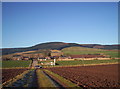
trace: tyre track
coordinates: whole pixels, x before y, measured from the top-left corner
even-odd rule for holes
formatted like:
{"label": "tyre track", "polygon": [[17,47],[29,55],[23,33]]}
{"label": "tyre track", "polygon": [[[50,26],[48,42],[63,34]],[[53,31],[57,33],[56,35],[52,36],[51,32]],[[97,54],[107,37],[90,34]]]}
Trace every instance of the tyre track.
{"label": "tyre track", "polygon": [[55,86],[56,87],[58,88],[56,89],[67,89],[65,87],[54,79],[53,78],[53,77],[48,74],[44,71],[43,72],[48,78]]}

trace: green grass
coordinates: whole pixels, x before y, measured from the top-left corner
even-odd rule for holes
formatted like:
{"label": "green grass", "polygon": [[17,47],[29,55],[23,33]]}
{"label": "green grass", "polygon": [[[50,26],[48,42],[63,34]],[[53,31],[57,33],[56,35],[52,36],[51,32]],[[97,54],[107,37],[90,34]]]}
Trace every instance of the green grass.
{"label": "green grass", "polygon": [[[75,87],[78,87],[77,85],[66,79],[61,76],[59,76],[59,75],[48,70],[43,70],[45,71],[49,74],[53,75],[55,77],[62,83],[63,83],[68,87],[74,87],[76,89]],[[79,89],[83,89],[81,88],[79,86]]]}
{"label": "green grass", "polygon": [[99,49],[92,48],[78,47],[70,47],[62,49],[62,52],[67,55],[74,55],[87,54],[101,54],[108,55],[113,58],[117,57],[118,58],[119,57],[120,59],[120,55],[118,55],[118,51],[111,51]]}
{"label": "green grass", "polygon": [[51,61],[47,60],[45,61],[38,61],[38,63],[46,63],[55,62],[53,60],[49,60]]}
{"label": "green grass", "polygon": [[31,62],[31,60],[26,61],[22,60],[14,60],[16,61],[13,60],[11,61],[2,61],[2,68],[8,68],[21,67],[29,67],[29,65]]}
{"label": "green grass", "polygon": [[104,53],[105,55],[109,55],[113,58],[116,58],[114,57],[119,58],[120,58],[119,52],[117,51],[103,51],[100,53]]}
{"label": "green grass", "polygon": [[40,88],[47,87],[45,88],[50,87],[55,87],[45,74],[44,75],[43,70],[38,70],[36,71],[37,75],[38,83],[39,88],[42,87]]}
{"label": "green grass", "polygon": [[80,60],[68,61],[59,61],[55,62],[59,65],[55,65],[57,66],[70,65],[78,65],[91,64],[95,64],[108,63],[118,63],[116,62],[120,61],[120,59],[112,59],[110,60],[82,60],[84,61]]}

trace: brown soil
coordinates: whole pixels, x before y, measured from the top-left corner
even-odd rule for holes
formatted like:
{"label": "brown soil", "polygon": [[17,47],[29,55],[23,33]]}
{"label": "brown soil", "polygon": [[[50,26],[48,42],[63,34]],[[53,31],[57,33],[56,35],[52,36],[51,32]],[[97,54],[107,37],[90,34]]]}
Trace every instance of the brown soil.
{"label": "brown soil", "polygon": [[26,70],[28,69],[2,69],[2,83],[3,83],[9,80],[22,73]]}
{"label": "brown soil", "polygon": [[101,55],[98,54],[98,55],[91,54],[89,55],[71,55],[71,58],[105,58],[107,56]]}
{"label": "brown soil", "polygon": [[113,64],[111,65],[103,65],[89,66],[69,67],[60,67],[46,68],[49,70],[55,73],[56,73],[61,76],[71,81],[81,87],[90,89],[91,88],[102,88],[100,87],[108,89],[114,88],[112,89],[117,88],[119,87],[120,89],[120,83],[118,75],[118,64]]}

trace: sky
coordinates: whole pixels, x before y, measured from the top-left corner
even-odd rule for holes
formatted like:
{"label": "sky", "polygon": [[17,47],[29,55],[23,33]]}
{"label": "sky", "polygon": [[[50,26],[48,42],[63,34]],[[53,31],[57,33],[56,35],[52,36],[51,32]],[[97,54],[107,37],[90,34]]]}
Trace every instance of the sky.
{"label": "sky", "polygon": [[2,48],[10,48],[23,47],[27,47],[46,42],[64,42],[71,43],[90,44],[105,44],[103,45],[110,44],[118,44],[118,3],[116,2],[3,2],[2,5]]}

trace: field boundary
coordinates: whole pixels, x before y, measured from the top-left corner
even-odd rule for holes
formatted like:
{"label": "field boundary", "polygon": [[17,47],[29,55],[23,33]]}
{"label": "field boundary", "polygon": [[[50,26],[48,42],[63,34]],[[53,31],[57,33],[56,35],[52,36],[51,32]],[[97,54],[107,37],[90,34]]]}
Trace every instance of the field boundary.
{"label": "field boundary", "polygon": [[30,67],[11,67],[9,68],[0,68],[1,69],[30,69]]}
{"label": "field boundary", "polygon": [[23,77],[23,75],[27,74],[29,71],[30,70],[27,70],[23,72],[24,73],[19,74],[13,78],[3,83],[2,84],[3,88],[5,85],[5,87],[11,84],[17,80]]}
{"label": "field boundary", "polygon": [[116,64],[120,64],[120,63],[116,62],[114,63],[106,63],[94,64],[86,64],[82,65],[84,64],[80,65],[67,65],[55,66],[45,66],[45,68],[56,67],[70,67],[83,66],[90,66],[103,65],[109,65]]}
{"label": "field boundary", "polygon": [[53,73],[53,72],[46,69],[44,70],[45,72],[46,73],[52,78],[58,82],[58,83],[64,87],[76,87],[74,88],[79,87],[80,89],[80,87],[70,81],[66,79],[61,76],[57,75],[59,74]]}
{"label": "field boundary", "polygon": [[65,58],[67,59],[58,59],[58,61],[68,61],[81,60],[109,60],[116,59],[120,59],[120,58],[75,58],[71,59]]}

